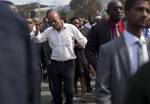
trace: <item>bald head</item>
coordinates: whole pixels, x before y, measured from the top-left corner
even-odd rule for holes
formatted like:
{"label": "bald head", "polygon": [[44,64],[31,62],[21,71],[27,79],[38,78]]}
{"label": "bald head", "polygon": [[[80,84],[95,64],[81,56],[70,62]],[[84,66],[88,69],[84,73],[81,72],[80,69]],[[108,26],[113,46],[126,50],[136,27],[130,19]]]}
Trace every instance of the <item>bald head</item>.
{"label": "bald head", "polygon": [[58,31],[62,28],[63,25],[62,20],[58,12],[54,10],[52,10],[47,13],[47,17],[49,22],[53,27],[54,28]]}
{"label": "bald head", "polygon": [[117,21],[119,21],[121,19],[124,12],[124,9],[122,3],[118,0],[113,0],[109,2],[107,8],[107,12],[111,19]]}
{"label": "bald head", "polygon": [[108,10],[112,9],[116,4],[121,4],[122,6],[122,3],[118,0],[112,0],[108,3],[107,8]]}
{"label": "bald head", "polygon": [[58,12],[58,11],[53,10],[49,10],[47,13],[47,17],[52,17],[50,16],[55,17],[53,16],[58,17],[61,19],[61,17],[59,13]]}

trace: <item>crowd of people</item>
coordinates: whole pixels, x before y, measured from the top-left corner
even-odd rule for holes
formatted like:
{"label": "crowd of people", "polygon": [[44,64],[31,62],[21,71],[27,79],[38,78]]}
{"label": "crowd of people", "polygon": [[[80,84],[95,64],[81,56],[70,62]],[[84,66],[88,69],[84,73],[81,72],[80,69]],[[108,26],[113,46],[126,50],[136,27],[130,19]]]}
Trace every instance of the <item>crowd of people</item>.
{"label": "crowd of people", "polygon": [[[0,23],[1,28],[0,31],[1,42],[0,47],[0,72],[1,76],[0,80],[1,84],[0,89],[0,101],[4,104],[40,104],[40,90],[41,80],[48,79],[49,86],[52,97],[52,104],[73,104],[73,98],[75,94],[80,94],[82,103],[86,103],[86,92],[94,92],[95,96],[95,104],[149,104],[150,95],[149,88],[150,83],[148,79],[150,72],[149,74],[150,44],[150,0],[126,0],[124,5],[120,0],[111,0],[107,6],[107,10],[108,16],[90,16],[86,18],[74,16],[68,19],[63,19],[57,10],[48,10],[43,18],[26,18],[22,16],[16,6],[10,2],[6,1],[0,1],[0,12],[1,10]],[[91,75],[96,76],[95,85],[94,90],[91,84]],[[81,92],[78,91],[79,86],[78,81],[81,87]],[[4,92],[6,89],[8,93]]]}

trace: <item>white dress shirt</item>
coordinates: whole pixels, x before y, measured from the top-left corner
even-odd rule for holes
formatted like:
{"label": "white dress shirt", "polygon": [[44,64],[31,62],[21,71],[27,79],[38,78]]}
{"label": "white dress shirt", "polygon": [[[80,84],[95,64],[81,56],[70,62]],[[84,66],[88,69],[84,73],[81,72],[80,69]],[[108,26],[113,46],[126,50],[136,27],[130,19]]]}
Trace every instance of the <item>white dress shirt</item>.
{"label": "white dress shirt", "polygon": [[73,59],[77,58],[76,57],[74,51],[74,44],[76,39],[78,43],[79,43],[84,49],[87,42],[87,40],[75,26],[71,24],[63,23],[63,26],[60,32],[56,31],[53,27],[50,27],[47,29],[42,33],[38,34],[38,36],[36,36],[37,41],[39,42],[43,42],[47,40],[49,41],[49,44],[52,50],[52,52],[51,59],[59,61],[65,61]]}
{"label": "white dress shirt", "polygon": [[30,32],[30,36],[31,40],[33,40],[36,30],[36,28],[34,24],[32,31]]}
{"label": "white dress shirt", "polygon": [[133,74],[136,73],[136,72],[138,68],[138,51],[139,45],[135,43],[138,41],[142,41],[140,42],[144,43],[143,46],[144,59],[146,63],[149,59],[148,54],[146,43],[146,41],[144,35],[142,34],[140,38],[138,38],[127,31],[124,31],[125,42],[126,42],[129,54],[130,63],[131,67],[130,65],[131,69],[131,73]]}

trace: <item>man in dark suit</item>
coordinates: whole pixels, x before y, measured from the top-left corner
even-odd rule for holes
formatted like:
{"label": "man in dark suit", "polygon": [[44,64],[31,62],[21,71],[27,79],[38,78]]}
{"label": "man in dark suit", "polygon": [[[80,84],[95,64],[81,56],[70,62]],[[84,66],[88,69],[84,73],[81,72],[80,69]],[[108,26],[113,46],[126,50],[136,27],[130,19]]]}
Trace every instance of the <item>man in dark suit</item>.
{"label": "man in dark suit", "polygon": [[39,95],[37,94],[38,78],[39,73],[36,69],[37,63],[35,51],[32,42],[30,41],[30,37],[26,26],[24,22],[23,23],[23,19],[19,13],[17,8],[12,3],[5,1],[0,1],[0,14],[1,12],[0,21],[0,100],[1,104],[39,104]]}
{"label": "man in dark suit", "polygon": [[117,26],[119,32],[122,33],[124,29],[124,27],[123,23],[121,19],[122,19],[123,11],[123,7],[122,3],[118,0],[112,0],[114,1],[110,1],[107,8],[107,11],[110,18],[107,20],[105,20],[95,25],[91,28],[91,32],[89,36],[88,37],[88,42],[85,49],[85,53],[88,61],[94,68],[96,67],[96,63],[98,52],[98,50],[99,46],[111,40],[115,37],[113,33],[114,31],[114,27],[117,23],[118,24],[118,28]]}
{"label": "man in dark suit", "polygon": [[[101,46],[99,52],[99,57],[97,62],[96,83],[96,103],[99,104],[123,104],[128,82],[128,79],[134,74],[135,74],[138,68],[141,64],[140,64],[143,60],[143,63],[147,62],[150,58],[150,42],[146,40],[143,34],[143,29],[145,26],[145,22],[148,17],[149,13],[150,6],[149,4],[149,0],[126,0],[125,5],[125,11],[127,22],[126,26],[126,30],[124,31],[122,36],[111,41]],[[144,54],[138,54],[140,50]],[[141,42],[141,45],[139,45],[139,42]],[[143,57],[138,57],[141,56]]]}
{"label": "man in dark suit", "polygon": [[150,62],[141,67],[135,75],[130,79],[127,92],[125,100],[125,103],[123,104],[150,104],[150,80],[149,81],[150,77],[149,79],[150,75]]}

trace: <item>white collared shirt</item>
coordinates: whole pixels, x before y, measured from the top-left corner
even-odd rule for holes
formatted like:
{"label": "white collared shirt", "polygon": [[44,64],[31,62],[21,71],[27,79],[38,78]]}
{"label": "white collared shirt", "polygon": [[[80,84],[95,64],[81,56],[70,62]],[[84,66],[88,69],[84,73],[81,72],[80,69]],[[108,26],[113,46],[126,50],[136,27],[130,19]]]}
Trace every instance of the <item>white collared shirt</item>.
{"label": "white collared shirt", "polygon": [[76,57],[74,51],[74,44],[76,39],[80,45],[81,45],[84,49],[87,42],[87,40],[75,26],[71,24],[64,23],[62,28],[60,32],[56,31],[53,27],[50,27],[43,32],[43,33],[37,35],[39,36],[36,36],[36,38],[38,41],[39,42],[43,42],[47,40],[49,41],[49,44],[52,49],[52,52],[51,59],[59,61],[65,61],[73,59],[77,58]]}
{"label": "white collared shirt", "polygon": [[145,38],[143,34],[141,35],[140,39],[133,35],[127,31],[124,31],[125,42],[126,42],[129,54],[130,63],[131,67],[130,65],[131,69],[131,73],[133,74],[136,73],[136,72],[138,68],[138,51],[139,45],[135,44],[137,41],[142,41],[140,42],[145,43],[144,45],[143,43],[144,58],[146,62],[149,60],[148,53],[147,49],[146,42]]}

